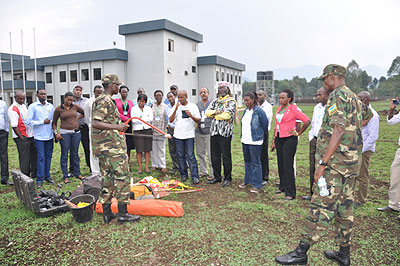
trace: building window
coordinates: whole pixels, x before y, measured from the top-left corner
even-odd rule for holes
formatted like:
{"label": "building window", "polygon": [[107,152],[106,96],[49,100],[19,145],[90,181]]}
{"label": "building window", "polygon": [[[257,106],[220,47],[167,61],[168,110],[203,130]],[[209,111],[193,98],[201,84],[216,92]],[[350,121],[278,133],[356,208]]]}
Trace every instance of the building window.
{"label": "building window", "polygon": [[170,52],[174,52],[174,40],[170,39],[168,39],[168,51]]}
{"label": "building window", "polygon": [[224,81],[224,72],[221,72],[221,81]]}
{"label": "building window", "polygon": [[229,73],[227,73],[226,81],[229,82]]}
{"label": "building window", "polygon": [[48,102],[52,104],[53,104],[53,96],[49,95],[48,94],[46,99],[47,101]]}
{"label": "building window", "polygon": [[196,90],[197,89],[192,89],[192,96],[196,96],[196,92],[197,94]]}
{"label": "building window", "polygon": [[198,44],[194,43],[192,45],[192,49],[195,53],[197,50],[197,45]]}
{"label": "building window", "polygon": [[237,84],[237,75],[235,75],[235,84]]}
{"label": "building window", "polygon": [[60,71],[59,74],[60,82],[66,82],[66,71]]}
{"label": "building window", "polygon": [[94,68],[93,71],[93,80],[101,80],[101,68]]}
{"label": "building window", "polygon": [[239,81],[239,84],[241,84],[241,76],[238,77]]}
{"label": "building window", "polygon": [[46,83],[52,83],[52,73],[51,72],[47,72],[46,75]]}
{"label": "building window", "polygon": [[70,81],[72,82],[76,82],[77,80],[77,70],[71,70],[70,73]]}
{"label": "building window", "polygon": [[196,66],[192,66],[192,73],[196,73]]}
{"label": "building window", "polygon": [[216,71],[216,80],[218,83],[219,79],[219,71]]}
{"label": "building window", "polygon": [[233,83],[233,73],[232,75],[231,73],[230,78],[231,83]]}
{"label": "building window", "polygon": [[81,73],[82,72],[81,80],[83,81],[85,81],[89,80],[89,70],[87,69],[82,69]]}

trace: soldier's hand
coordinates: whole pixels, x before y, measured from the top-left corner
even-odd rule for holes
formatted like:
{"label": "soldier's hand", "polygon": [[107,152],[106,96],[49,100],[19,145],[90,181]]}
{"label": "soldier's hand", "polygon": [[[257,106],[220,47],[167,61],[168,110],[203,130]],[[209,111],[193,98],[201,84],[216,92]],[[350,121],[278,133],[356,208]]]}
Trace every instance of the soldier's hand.
{"label": "soldier's hand", "polygon": [[314,180],[317,185],[318,183],[318,181],[321,176],[322,176],[325,169],[325,166],[321,165],[319,165],[317,169],[315,171],[314,176]]}
{"label": "soldier's hand", "polygon": [[116,129],[121,132],[124,132],[128,129],[129,125],[125,124],[121,124],[117,125]]}

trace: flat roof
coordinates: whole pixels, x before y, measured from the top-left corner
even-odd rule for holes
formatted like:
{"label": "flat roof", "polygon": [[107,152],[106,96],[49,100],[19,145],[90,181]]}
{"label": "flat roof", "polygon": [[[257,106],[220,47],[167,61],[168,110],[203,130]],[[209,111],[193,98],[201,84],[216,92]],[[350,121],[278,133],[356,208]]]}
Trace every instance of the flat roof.
{"label": "flat roof", "polygon": [[[7,53],[0,52],[0,60],[10,60],[11,58],[11,54]],[[13,58],[13,61],[17,60],[21,61],[22,59],[22,55],[18,54],[12,54]],[[30,56],[24,55],[25,60],[26,59],[30,59]]]}
{"label": "flat roof", "polygon": [[222,66],[227,67],[241,71],[245,71],[246,68],[244,64],[239,63],[223,57],[215,55],[211,55],[213,56],[202,56],[197,58],[197,64],[200,65],[218,65]]}
{"label": "flat roof", "polygon": [[161,30],[166,30],[195,41],[199,43],[203,43],[203,35],[189,29],[166,19],[161,19],[157,20],[149,21],[127,24],[119,25],[119,35],[125,35],[141,33],[154,31]]}
{"label": "flat roof", "polygon": [[128,51],[114,48],[110,49],[93,51],[76,53],[54,56],[39,58],[37,58],[37,64],[43,66],[54,65],[67,64],[85,62],[105,60],[112,60],[114,59],[128,61]]}

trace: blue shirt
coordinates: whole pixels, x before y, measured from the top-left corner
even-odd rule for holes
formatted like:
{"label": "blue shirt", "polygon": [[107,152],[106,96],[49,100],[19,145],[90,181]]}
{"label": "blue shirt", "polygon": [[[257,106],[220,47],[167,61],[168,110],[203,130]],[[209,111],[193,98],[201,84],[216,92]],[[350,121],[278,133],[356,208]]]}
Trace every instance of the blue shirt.
{"label": "blue shirt", "polygon": [[0,101],[0,130],[4,130],[7,132],[9,132],[9,125],[8,110],[5,101],[1,100]]}
{"label": "blue shirt", "polygon": [[[43,106],[39,101],[33,103],[29,106],[27,115],[26,124],[33,126],[34,139],[38,140],[45,141],[53,139],[52,120],[53,120],[54,106],[50,103],[46,101]],[[47,117],[50,121],[50,124],[45,124],[44,121]]]}
{"label": "blue shirt", "polygon": [[[169,117],[169,115],[171,111],[173,108],[173,106],[168,102],[166,109],[165,109],[167,117]],[[176,127],[175,126],[175,121],[171,123],[171,121],[170,123],[168,118],[168,126],[172,128]]]}

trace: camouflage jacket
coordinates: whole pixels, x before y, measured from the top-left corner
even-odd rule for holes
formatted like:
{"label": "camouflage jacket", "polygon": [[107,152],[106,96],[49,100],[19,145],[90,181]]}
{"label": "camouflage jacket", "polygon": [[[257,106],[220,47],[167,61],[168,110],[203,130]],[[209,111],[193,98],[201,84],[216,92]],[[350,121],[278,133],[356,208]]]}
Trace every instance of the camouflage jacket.
{"label": "camouflage jacket", "polygon": [[370,117],[372,113],[368,106],[362,104],[357,95],[344,85],[336,88],[330,95],[326,106],[322,125],[318,135],[317,149],[316,156],[318,162],[323,157],[327,150],[333,131],[335,125],[343,127],[345,131],[342,141],[337,149],[327,163],[329,168],[337,172],[346,178],[355,177],[359,172],[361,162],[362,146],[362,120]]}
{"label": "camouflage jacket", "polygon": [[[91,138],[92,140],[92,149],[95,156],[108,156],[115,155],[126,154],[126,144],[124,135],[120,135],[118,130],[103,130],[92,128]],[[111,96],[107,94],[104,94],[95,99],[92,109],[92,119],[95,120],[110,124],[120,124],[122,123],[119,112]]]}

